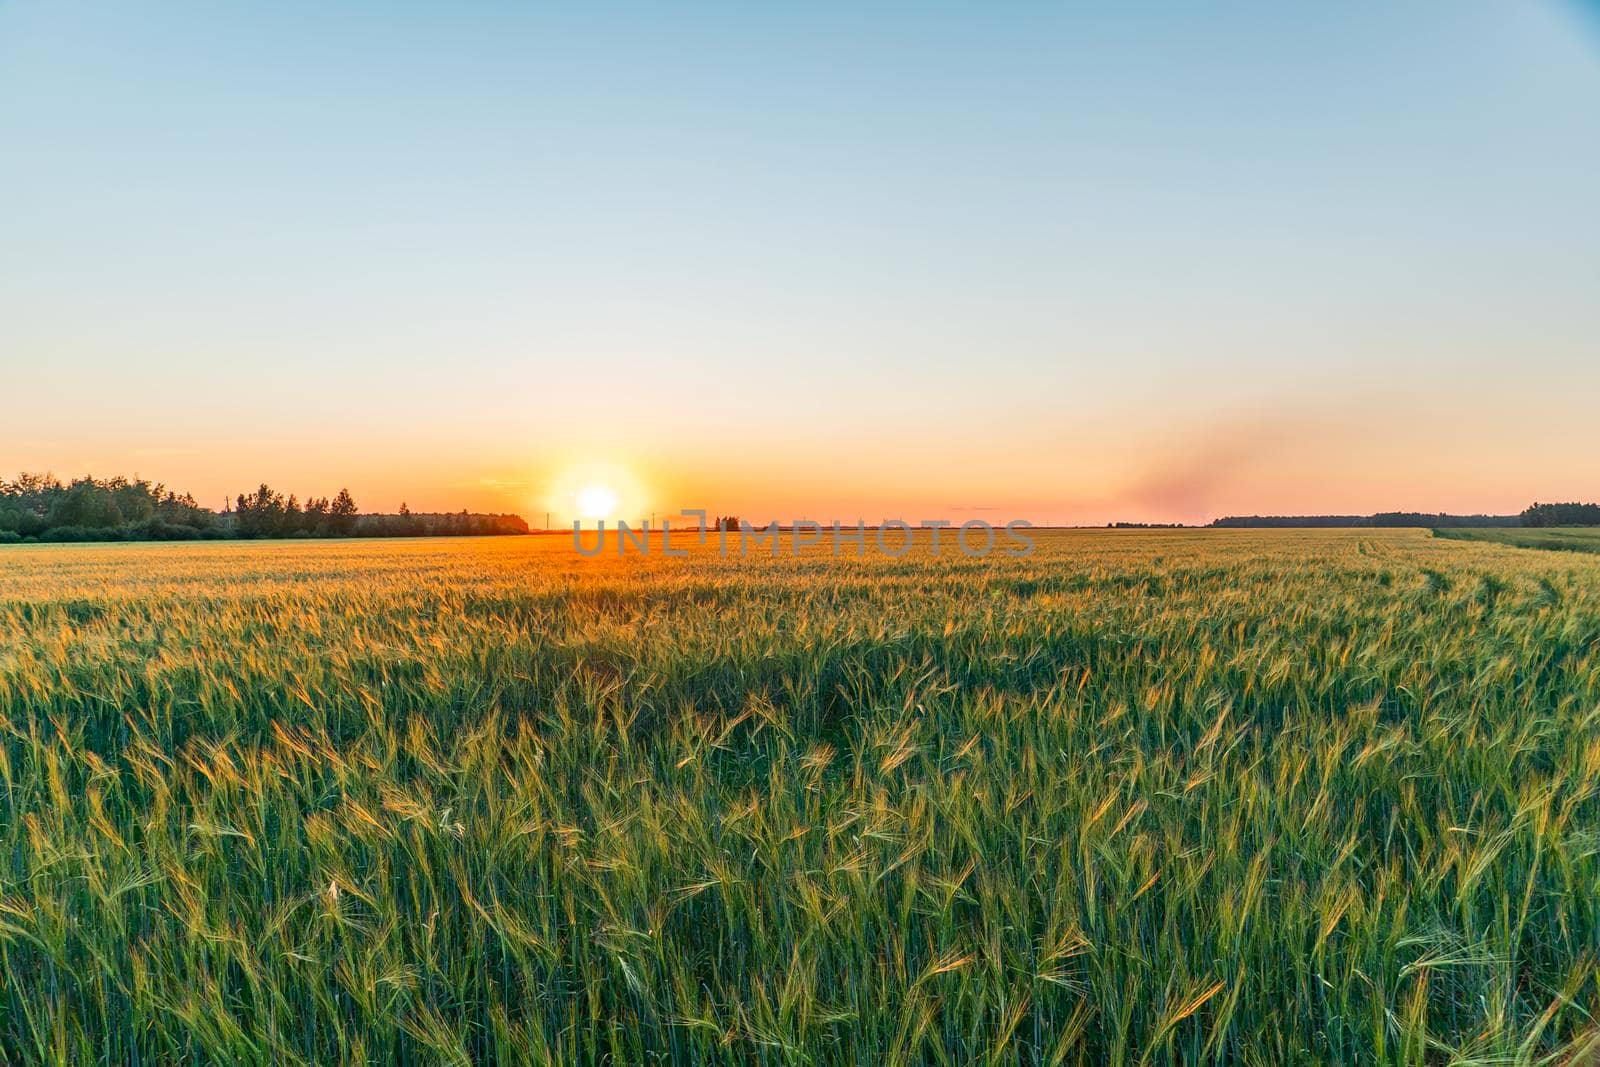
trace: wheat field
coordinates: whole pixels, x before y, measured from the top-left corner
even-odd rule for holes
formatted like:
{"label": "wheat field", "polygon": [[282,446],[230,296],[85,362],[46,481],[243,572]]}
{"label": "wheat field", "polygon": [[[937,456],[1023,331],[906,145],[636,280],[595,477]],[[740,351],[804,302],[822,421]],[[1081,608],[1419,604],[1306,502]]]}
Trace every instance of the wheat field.
{"label": "wheat field", "polygon": [[578,559],[566,538],[0,547],[0,1062],[67,1064],[860,1064],[1527,1063],[1583,1061],[1600,1012],[1600,558],[1370,531],[1049,532],[1031,557],[788,558]]}

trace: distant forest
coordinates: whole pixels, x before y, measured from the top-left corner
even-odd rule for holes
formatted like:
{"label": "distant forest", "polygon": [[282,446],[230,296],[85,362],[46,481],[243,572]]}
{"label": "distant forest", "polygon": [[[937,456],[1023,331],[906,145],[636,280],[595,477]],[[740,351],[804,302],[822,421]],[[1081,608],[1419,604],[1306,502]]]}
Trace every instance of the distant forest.
{"label": "distant forest", "polygon": [[1370,515],[1230,516],[1214,520],[1209,526],[1219,528],[1264,528],[1383,527],[1455,528],[1534,527],[1600,525],[1600,505],[1575,503],[1553,504],[1536,503],[1517,515],[1456,515],[1443,513],[1387,512]]}
{"label": "distant forest", "polygon": [[1591,526],[1600,525],[1600,504],[1588,503],[1535,504],[1521,514],[1522,525],[1530,527],[1574,526]]}
{"label": "distant forest", "polygon": [[178,494],[145,479],[83,477],[65,483],[50,475],[22,474],[13,482],[0,481],[0,543],[270,538],[382,537],[528,534],[527,522],[513,514],[413,513],[403,503],[398,514],[362,514],[346,489],[331,498],[309,498],[302,504],[293,494],[286,497],[264,484],[252,493],[239,495],[222,513],[202,507],[188,494]]}
{"label": "distant forest", "polygon": [[1520,515],[1462,515],[1401,512],[1388,512],[1369,515],[1235,516],[1216,519],[1209,526],[1219,528],[1272,527],[1279,528],[1370,527],[1402,528],[1407,527],[1432,528],[1465,527],[1517,527],[1524,524]]}

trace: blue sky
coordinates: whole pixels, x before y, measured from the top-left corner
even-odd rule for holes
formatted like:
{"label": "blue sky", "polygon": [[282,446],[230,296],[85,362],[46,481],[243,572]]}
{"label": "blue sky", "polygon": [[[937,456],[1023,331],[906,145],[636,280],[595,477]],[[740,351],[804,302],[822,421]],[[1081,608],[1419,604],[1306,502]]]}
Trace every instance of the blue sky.
{"label": "blue sky", "polygon": [[588,463],[627,472],[637,504],[822,515],[993,507],[1051,521],[1204,517],[1233,510],[1518,509],[1532,497],[1600,495],[1591,428],[1600,375],[1600,18],[1577,3],[950,5],[157,5],[0,3],[0,367],[11,399],[0,432],[0,469],[138,471],[213,497],[264,479],[317,494],[344,483],[373,506],[552,507]]}

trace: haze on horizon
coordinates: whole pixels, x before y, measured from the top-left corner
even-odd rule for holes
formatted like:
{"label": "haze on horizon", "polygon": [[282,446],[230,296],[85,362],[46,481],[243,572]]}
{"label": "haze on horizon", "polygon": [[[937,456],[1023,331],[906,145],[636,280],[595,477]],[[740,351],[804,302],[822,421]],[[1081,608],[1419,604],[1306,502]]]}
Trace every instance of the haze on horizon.
{"label": "haze on horizon", "polygon": [[914,7],[564,6],[3,4],[0,12],[0,473],[144,474],[214,504],[263,480],[306,496],[346,486],[369,509],[555,511],[591,483],[615,489],[629,515],[694,506],[757,517],[1026,518],[1042,522],[1201,521],[1226,513],[1514,512],[1536,499],[1600,498],[1594,431],[1600,387],[1600,12],[1575,0],[1515,4]]}

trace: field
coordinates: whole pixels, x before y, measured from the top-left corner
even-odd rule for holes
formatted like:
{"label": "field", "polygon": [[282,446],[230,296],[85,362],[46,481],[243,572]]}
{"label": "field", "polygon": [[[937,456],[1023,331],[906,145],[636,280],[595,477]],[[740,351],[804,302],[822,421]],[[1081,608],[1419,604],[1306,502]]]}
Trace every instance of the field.
{"label": "field", "polygon": [[1441,538],[1479,541],[1521,547],[1584,552],[1600,552],[1600,527],[1550,527],[1546,528],[1470,528],[1436,530],[1434,535]]}
{"label": "field", "polygon": [[1600,1012],[1600,558],[1368,530],[1079,532],[1043,535],[1032,558],[778,559],[578,559],[563,539],[0,547],[0,1063],[603,1063],[850,1064],[1531,1063],[1585,1055]]}

